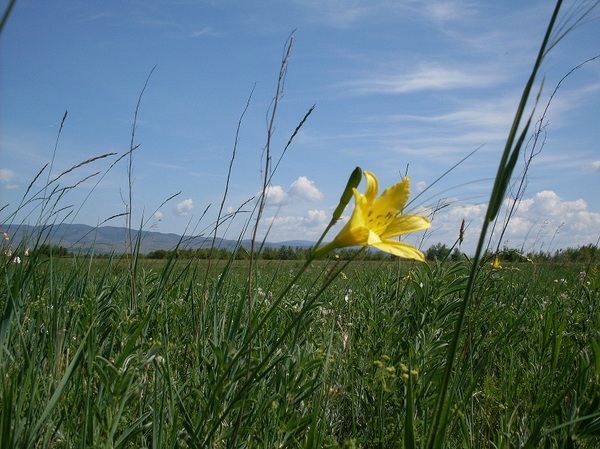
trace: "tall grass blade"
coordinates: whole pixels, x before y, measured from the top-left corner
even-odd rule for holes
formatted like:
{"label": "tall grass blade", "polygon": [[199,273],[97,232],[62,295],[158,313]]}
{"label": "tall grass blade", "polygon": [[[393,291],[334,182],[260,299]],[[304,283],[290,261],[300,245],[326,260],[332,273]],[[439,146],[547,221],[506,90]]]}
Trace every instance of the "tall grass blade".
{"label": "tall grass blade", "polygon": [[[436,404],[434,421],[429,433],[427,445],[428,449],[439,449],[444,446],[452,396],[451,387],[451,379],[458,346],[463,328],[467,306],[470,302],[476,277],[479,270],[479,264],[489,224],[498,213],[524,138],[522,133],[520,139],[515,143],[529,97],[543,59],[546,54],[548,43],[562,4],[562,0],[558,0],[553,12],[532,71],[521,97],[501,158],[491,195],[476,251],[472,261],[472,267],[460,309],[452,339],[448,348],[444,373],[439,389],[439,395]],[[526,123],[530,123],[531,118]]]}

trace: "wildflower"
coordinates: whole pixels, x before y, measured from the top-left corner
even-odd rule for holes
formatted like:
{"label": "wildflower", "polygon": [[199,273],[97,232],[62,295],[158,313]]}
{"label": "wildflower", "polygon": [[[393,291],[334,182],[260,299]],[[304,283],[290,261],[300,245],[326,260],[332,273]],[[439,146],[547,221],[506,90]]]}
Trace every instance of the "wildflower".
{"label": "wildflower", "polygon": [[492,268],[497,269],[501,269],[502,267],[500,263],[499,258],[500,257],[496,256],[492,264]]}
{"label": "wildflower", "polygon": [[430,228],[430,221],[425,217],[411,214],[401,215],[410,195],[410,180],[406,177],[400,182],[388,188],[378,198],[378,180],[372,172],[364,171],[367,185],[365,194],[358,192],[356,188],[352,188],[355,200],[355,208],[350,219],[334,239],[334,240],[315,250],[315,258],[323,255],[334,249],[355,246],[370,246],[397,256],[421,261],[425,260],[423,253],[411,245],[390,239],[394,237]]}
{"label": "wildflower", "polygon": [[344,272],[340,272],[340,276],[342,280],[347,280],[347,276]]}
{"label": "wildflower", "polygon": [[6,241],[10,240],[9,239],[9,235],[5,232],[3,232],[3,239]]}
{"label": "wildflower", "polygon": [[402,369],[402,365],[401,367],[402,374],[401,376],[404,381],[408,381],[410,377],[411,377],[416,380],[418,379],[419,374],[418,370],[413,369],[411,370],[406,369]]}

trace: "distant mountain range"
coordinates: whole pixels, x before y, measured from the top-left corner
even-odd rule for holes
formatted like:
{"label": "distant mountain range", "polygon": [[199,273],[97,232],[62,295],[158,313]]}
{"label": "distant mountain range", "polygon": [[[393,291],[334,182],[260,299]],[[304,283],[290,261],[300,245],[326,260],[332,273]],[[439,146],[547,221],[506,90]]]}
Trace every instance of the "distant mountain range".
{"label": "distant mountain range", "polygon": [[[96,227],[80,224],[61,224],[44,226],[14,225],[1,227],[0,232],[5,231],[8,235],[10,244],[14,250],[19,246],[24,247],[33,247],[37,244],[48,244],[65,247],[70,251],[76,253],[81,251],[87,252],[93,249],[94,253],[105,254],[122,254],[126,251],[129,234],[127,228],[123,227],[106,226]],[[171,250],[178,246],[187,249],[209,248],[213,243],[213,236],[183,236],[172,233],[164,233],[142,230],[141,235],[141,242],[139,252],[144,255],[157,250]],[[269,247],[278,248],[282,246],[301,247],[308,247],[313,246],[314,242],[302,240],[292,240],[288,241],[264,243]],[[236,240],[217,238],[214,243],[215,247],[232,250],[237,244]],[[250,247],[250,240],[245,240],[240,243],[245,249]],[[139,230],[131,230],[134,240],[138,237]]]}

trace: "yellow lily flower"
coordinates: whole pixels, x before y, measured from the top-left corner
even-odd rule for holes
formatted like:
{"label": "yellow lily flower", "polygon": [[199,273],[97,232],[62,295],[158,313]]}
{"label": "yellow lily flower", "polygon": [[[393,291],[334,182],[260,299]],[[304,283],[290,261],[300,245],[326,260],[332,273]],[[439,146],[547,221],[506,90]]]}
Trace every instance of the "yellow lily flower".
{"label": "yellow lily flower", "polygon": [[316,250],[314,256],[318,257],[338,248],[357,246],[370,246],[400,257],[422,261],[425,260],[423,253],[410,245],[390,238],[430,228],[430,221],[426,217],[412,214],[400,215],[410,196],[410,180],[406,177],[400,182],[388,188],[378,197],[378,181],[374,174],[368,171],[364,171],[367,184],[365,194],[360,193],[356,188],[352,189],[355,200],[355,208],[350,219],[334,239]]}

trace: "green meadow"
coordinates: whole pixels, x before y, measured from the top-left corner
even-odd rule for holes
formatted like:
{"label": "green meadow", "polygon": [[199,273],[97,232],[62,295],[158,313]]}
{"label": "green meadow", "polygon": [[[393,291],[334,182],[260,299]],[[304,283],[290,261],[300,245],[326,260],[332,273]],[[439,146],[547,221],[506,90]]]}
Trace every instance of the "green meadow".
{"label": "green meadow", "polygon": [[[2,311],[0,369],[2,374],[0,438],[3,447],[424,447],[432,427],[447,355],[472,262],[467,257],[455,262],[409,262],[345,260],[315,261],[305,268],[296,261],[257,261],[249,287],[249,261],[136,260],[135,295],[133,299],[127,259],[55,258],[35,255],[19,264],[2,263]],[[480,266],[457,352],[449,387],[450,413],[444,440],[445,447],[597,447],[600,442],[600,282],[597,259],[590,264],[512,263],[495,270],[488,261]]]}

